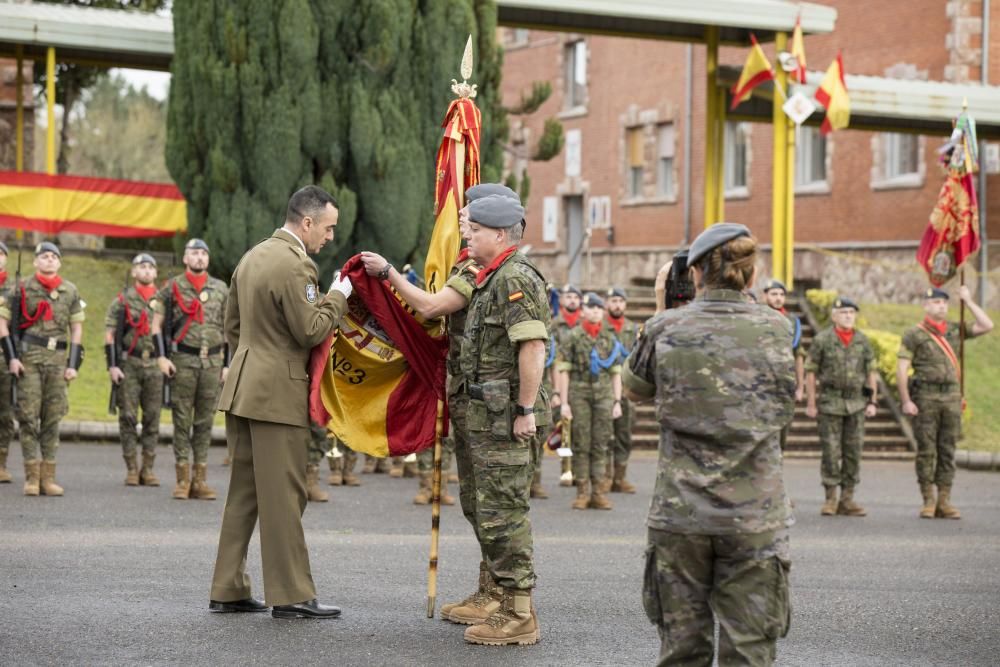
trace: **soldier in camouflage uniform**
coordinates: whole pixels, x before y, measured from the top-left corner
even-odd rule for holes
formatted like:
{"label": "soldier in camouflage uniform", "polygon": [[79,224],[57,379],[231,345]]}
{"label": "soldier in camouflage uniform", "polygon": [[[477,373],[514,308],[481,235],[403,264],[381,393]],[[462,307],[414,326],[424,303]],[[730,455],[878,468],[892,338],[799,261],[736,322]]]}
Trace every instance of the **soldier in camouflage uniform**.
{"label": "soldier in camouflage uniform", "polygon": [[[860,467],[864,438],[865,418],[875,416],[877,409],[877,382],[878,378],[873,348],[864,333],[854,328],[858,306],[848,298],[839,298],[834,301],[831,317],[833,326],[819,333],[812,342],[805,367],[806,374],[807,416],[817,419],[822,448],[822,483],[825,488],[826,499],[821,511],[822,515],[866,516],[864,508],[854,501],[854,489],[860,482]],[[839,504],[837,498],[838,486],[842,490]],[[819,399],[817,408],[817,379],[819,387]]]}
{"label": "soldier in camouflage uniform", "polygon": [[[784,283],[776,279],[772,279],[764,285],[762,292],[766,305],[779,312],[789,319],[793,327],[792,349],[796,360],[796,401],[801,402],[805,398],[804,387],[805,373],[804,369],[806,353],[801,343],[802,333],[802,327],[800,319],[786,310],[785,305],[787,294],[787,289]],[[783,452],[786,448],[788,434],[791,425],[785,427],[781,433],[781,446]]]}
{"label": "soldier in camouflage uniform", "polygon": [[[217,493],[207,485],[207,459],[219,391],[228,371],[229,351],[224,341],[223,320],[228,294],[227,283],[208,275],[209,251],[207,244],[201,239],[190,239],[185,246],[183,261],[187,269],[184,274],[168,281],[157,294],[152,331],[157,344],[158,366],[170,383],[174,438],[176,483],[172,496],[177,499],[197,498],[214,501]],[[169,313],[171,321],[171,331],[164,333],[162,329]],[[191,464],[193,451],[193,472]]]}
{"label": "soldier in camouflage uniform", "polygon": [[570,423],[573,454],[573,473],[578,493],[572,504],[573,509],[583,510],[589,508],[609,510],[613,507],[606,495],[605,480],[608,451],[613,433],[613,420],[621,417],[621,367],[623,351],[613,329],[604,323],[604,301],[595,293],[587,293],[583,301],[583,318],[578,326],[571,330],[557,353],[562,418]]}
{"label": "soldier in camouflage uniform", "polygon": [[[156,352],[151,333],[151,321],[154,315],[157,269],[156,260],[150,255],[142,252],[132,260],[132,275],[135,284],[116,296],[108,307],[105,323],[105,353],[108,371],[111,381],[118,386],[117,403],[121,444],[127,471],[125,484],[129,486],[144,485],[154,487],[160,484],[154,471],[155,449],[158,441],[162,396],[163,376],[156,364]],[[140,406],[142,410],[142,468],[138,468],[136,427]],[[115,341],[119,320],[124,324],[120,341]]]}
{"label": "soldier in camouflage uniform", "polygon": [[61,252],[54,243],[44,242],[35,247],[35,275],[23,281],[20,287],[21,306],[19,319],[20,349],[16,349],[9,335],[9,326],[12,316],[9,300],[0,305],[0,341],[12,375],[18,376],[18,398],[16,409],[26,477],[23,494],[30,496],[44,495],[61,496],[65,490],[55,482],[56,456],[59,444],[59,423],[68,411],[67,384],[76,378],[83,359],[82,337],[85,305],[75,285],[57,275],[61,265]]}
{"label": "soldier in camouflage uniform", "polygon": [[308,502],[327,502],[330,495],[319,487],[319,471],[322,460],[327,457],[332,448],[332,444],[327,434],[326,429],[311,422],[309,428],[309,440],[307,450],[306,486]]}
{"label": "soldier in camouflage uniform", "polygon": [[[430,447],[423,450],[417,454],[417,460],[419,479],[419,489],[412,503],[419,505],[428,505],[432,499],[432,484],[434,448]],[[451,461],[455,446],[455,441],[449,430],[449,436],[442,440],[442,476],[440,490],[440,500],[443,505],[455,505],[455,498],[450,495],[447,488],[447,474],[451,466]]]}
{"label": "soldier in camouflage uniform", "polygon": [[[920,517],[960,519],[960,512],[950,501],[955,469],[955,448],[960,437],[963,400],[961,391],[960,362],[957,357],[961,339],[960,324],[947,321],[949,295],[943,289],[929,288],[924,299],[925,320],[904,334],[898,354],[897,381],[903,412],[912,417],[914,435],[917,441],[916,472],[923,499]],[[973,302],[968,287],[963,285],[958,294],[975,318],[973,323],[966,323],[964,338],[976,337],[992,331],[993,323],[986,313]],[[907,377],[911,366],[913,370],[912,381]],[[936,500],[933,485],[937,486]]]}
{"label": "soldier in camouflage uniform", "polygon": [[[637,488],[626,479],[627,465],[632,447],[632,428],[635,410],[631,402],[626,397],[622,397],[621,409],[622,413],[620,417],[614,420],[614,430],[608,457],[608,477],[611,481],[610,492],[634,494]],[[607,294],[607,320],[623,349],[623,357],[627,357],[631,352],[639,336],[639,326],[625,316],[627,297],[625,290],[619,287],[612,287]]]}
{"label": "soldier in camouflage uniform", "polygon": [[354,471],[358,457],[357,453],[338,440],[334,435],[328,433],[332,446],[340,452],[342,456],[332,456],[328,457],[330,472],[327,482],[333,486],[361,486],[361,480],[355,475]]}
{"label": "soldier in camouflage uniform", "polygon": [[776,311],[747,303],[741,291],[752,284],[757,245],[744,225],[718,223],[701,234],[691,246],[689,258],[699,297],[687,306],[658,313],[648,322],[623,374],[624,386],[636,401],[654,399],[661,427],[657,481],[647,523],[649,538],[643,590],[644,609],[661,636],[660,665],[712,665],[714,650],[713,614],[719,625],[718,665],[771,665],[775,660],[776,640],[788,634],[790,615],[788,591],[789,553],[788,528],[793,522],[783,484],[780,430],[793,418],[795,382],[791,324]]}
{"label": "soldier in camouflage uniform", "polygon": [[[14,430],[13,414],[14,409],[9,400],[10,395],[11,377],[7,363],[0,365],[0,483],[10,483],[13,479],[6,467],[10,443],[13,438]],[[8,253],[8,246],[0,240],[0,307],[7,303],[13,291],[14,280],[9,278],[7,271]]]}
{"label": "soldier in camouflage uniform", "polygon": [[[559,296],[559,313],[552,321],[552,336],[557,350],[563,346],[570,332],[578,326],[582,313],[580,309],[583,293],[572,284],[567,283],[562,289]],[[561,457],[561,471],[560,486],[572,486],[574,482],[573,475],[572,456]],[[558,390],[552,392],[553,410],[553,416],[561,414],[562,399]],[[553,365],[550,380],[553,388],[557,388],[557,371]]]}

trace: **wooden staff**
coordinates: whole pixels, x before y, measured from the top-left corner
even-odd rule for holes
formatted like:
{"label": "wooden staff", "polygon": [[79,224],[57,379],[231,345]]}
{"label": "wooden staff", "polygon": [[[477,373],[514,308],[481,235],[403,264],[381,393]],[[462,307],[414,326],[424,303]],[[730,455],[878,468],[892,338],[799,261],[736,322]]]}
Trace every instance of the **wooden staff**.
{"label": "wooden staff", "polygon": [[432,516],[431,541],[428,576],[427,619],[434,617],[436,601],[436,583],[438,567],[439,538],[440,524],[440,497],[442,473],[442,438],[444,415],[444,402],[439,399],[437,403],[437,416],[434,449],[432,481]]}
{"label": "wooden staff", "polygon": [[[965,315],[966,309],[964,299],[960,299],[960,339],[959,352],[960,368],[959,373],[960,387],[960,391],[963,401],[963,408],[964,406],[965,367],[964,360],[964,347],[966,335],[965,332]],[[960,286],[965,287],[965,269],[963,265],[960,274]]]}

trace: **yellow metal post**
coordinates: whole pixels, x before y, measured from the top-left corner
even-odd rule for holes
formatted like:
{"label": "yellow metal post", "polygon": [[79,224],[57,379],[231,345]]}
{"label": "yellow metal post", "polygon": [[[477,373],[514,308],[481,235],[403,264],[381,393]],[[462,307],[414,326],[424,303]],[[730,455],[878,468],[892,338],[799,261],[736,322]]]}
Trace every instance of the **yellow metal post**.
{"label": "yellow metal post", "polygon": [[794,277],[794,230],[795,208],[795,173],[796,161],[795,154],[796,144],[795,140],[796,126],[789,118],[785,118],[787,130],[786,191],[786,203],[785,216],[786,224],[784,246],[785,244],[785,274],[784,281],[789,291],[793,289]]}
{"label": "yellow metal post", "polygon": [[718,181],[717,150],[717,128],[718,104],[717,83],[719,30],[718,26],[707,26],[706,31],[706,89],[705,144],[705,154],[704,219],[705,228],[719,221],[718,210],[720,185]]}
{"label": "yellow metal post", "polygon": [[15,164],[17,173],[23,171],[24,165],[24,107],[23,90],[24,86],[23,69],[23,46],[19,44],[15,46],[16,60],[16,138],[15,143],[16,149]]}
{"label": "yellow metal post", "polygon": [[716,155],[715,159],[717,192],[716,220],[721,221],[725,219],[725,136],[726,114],[726,92],[725,87],[717,85],[716,120]]}
{"label": "yellow metal post", "polygon": [[[786,117],[781,107],[785,97],[776,90],[773,96],[772,117],[773,143],[772,204],[772,276],[786,279],[786,253],[785,249],[786,213],[788,202],[788,186],[789,170],[787,144],[787,132]],[[774,86],[785,90],[788,76],[780,66],[776,68]],[[786,49],[787,41],[787,33],[779,31],[776,35],[776,51],[780,53]]]}
{"label": "yellow metal post", "polygon": [[51,175],[56,173],[55,123],[56,69],[56,56],[54,47],[48,47],[46,61],[46,93],[47,115],[46,148],[46,173]]}

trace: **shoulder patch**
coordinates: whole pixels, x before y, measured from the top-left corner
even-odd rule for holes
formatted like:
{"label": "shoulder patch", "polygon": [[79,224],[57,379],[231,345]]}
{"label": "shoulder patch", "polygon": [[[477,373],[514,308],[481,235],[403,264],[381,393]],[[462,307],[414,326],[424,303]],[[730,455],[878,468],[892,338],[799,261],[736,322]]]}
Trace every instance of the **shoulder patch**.
{"label": "shoulder patch", "polygon": [[512,293],[508,296],[508,302],[514,302],[524,298],[524,292],[520,290]]}
{"label": "shoulder patch", "polygon": [[311,283],[308,283],[305,288],[306,298],[309,303],[315,303],[318,297],[318,293],[317,286]]}

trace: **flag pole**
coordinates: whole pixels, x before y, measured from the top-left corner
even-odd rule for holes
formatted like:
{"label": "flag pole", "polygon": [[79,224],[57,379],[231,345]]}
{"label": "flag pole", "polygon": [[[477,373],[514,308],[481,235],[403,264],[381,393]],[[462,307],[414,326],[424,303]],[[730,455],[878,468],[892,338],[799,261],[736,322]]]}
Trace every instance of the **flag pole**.
{"label": "flag pole", "polygon": [[[960,391],[964,406],[965,368],[965,364],[964,351],[966,334],[965,331],[965,320],[966,308],[964,299],[960,299],[960,317],[959,358],[960,362],[959,371]],[[966,283],[965,276],[965,268],[963,266],[960,272],[960,283],[961,287],[965,287]]]}
{"label": "flag pole", "polygon": [[431,541],[428,576],[427,613],[427,618],[433,618],[435,613],[440,527],[440,498],[442,471],[442,435],[444,423],[444,401],[439,399],[437,403],[437,413],[434,448],[432,482],[432,516]]}

